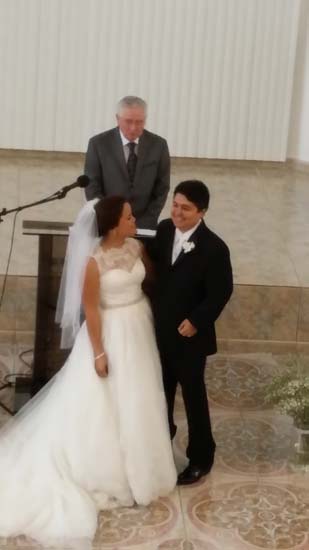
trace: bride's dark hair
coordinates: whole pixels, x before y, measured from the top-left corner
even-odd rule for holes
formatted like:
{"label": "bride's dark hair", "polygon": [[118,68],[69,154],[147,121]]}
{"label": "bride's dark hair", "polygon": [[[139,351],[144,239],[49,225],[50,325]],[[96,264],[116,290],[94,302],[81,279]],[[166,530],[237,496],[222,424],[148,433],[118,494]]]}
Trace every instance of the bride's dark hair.
{"label": "bride's dark hair", "polygon": [[124,204],[127,202],[125,198],[121,196],[114,195],[101,199],[96,203],[94,207],[96,214],[99,236],[104,236],[108,234],[108,232],[115,228],[118,224],[122,214]]}

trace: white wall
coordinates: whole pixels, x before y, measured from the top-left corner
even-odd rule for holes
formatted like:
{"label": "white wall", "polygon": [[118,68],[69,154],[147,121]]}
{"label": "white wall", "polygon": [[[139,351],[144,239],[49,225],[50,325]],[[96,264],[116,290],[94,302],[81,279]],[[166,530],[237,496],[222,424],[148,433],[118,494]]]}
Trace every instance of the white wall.
{"label": "white wall", "polygon": [[12,148],[75,151],[84,151],[90,135],[114,125],[114,110],[116,101],[125,94],[138,94],[149,102],[148,128],[167,137],[172,156],[244,159],[284,160],[286,156],[298,21],[299,0],[0,0],[0,69],[1,73],[0,102],[2,109],[0,129],[0,148]]}
{"label": "white wall", "polygon": [[288,157],[302,161],[309,162],[309,4],[308,0],[302,0],[301,12],[295,66],[295,70],[293,96],[291,113],[290,130],[288,146]]}

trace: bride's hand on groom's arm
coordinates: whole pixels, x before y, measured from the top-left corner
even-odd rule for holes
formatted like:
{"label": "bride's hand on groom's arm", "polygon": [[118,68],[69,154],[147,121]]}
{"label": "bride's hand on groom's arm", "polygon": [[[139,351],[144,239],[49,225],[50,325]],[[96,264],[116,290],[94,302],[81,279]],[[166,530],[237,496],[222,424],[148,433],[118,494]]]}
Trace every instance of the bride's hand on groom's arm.
{"label": "bride's hand on groom's arm", "polygon": [[194,336],[197,332],[197,330],[195,326],[187,319],[186,319],[179,325],[178,330],[178,331],[182,336],[186,337],[190,337]]}

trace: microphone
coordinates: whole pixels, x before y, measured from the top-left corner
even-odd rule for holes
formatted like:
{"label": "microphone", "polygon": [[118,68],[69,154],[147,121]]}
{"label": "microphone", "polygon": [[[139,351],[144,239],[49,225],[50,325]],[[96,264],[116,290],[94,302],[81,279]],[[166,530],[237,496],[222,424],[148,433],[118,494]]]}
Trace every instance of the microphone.
{"label": "microphone", "polygon": [[87,187],[90,181],[88,176],[86,175],[80,175],[75,182],[62,188],[60,192],[64,196],[65,196],[67,192],[75,188],[79,187],[83,188]]}

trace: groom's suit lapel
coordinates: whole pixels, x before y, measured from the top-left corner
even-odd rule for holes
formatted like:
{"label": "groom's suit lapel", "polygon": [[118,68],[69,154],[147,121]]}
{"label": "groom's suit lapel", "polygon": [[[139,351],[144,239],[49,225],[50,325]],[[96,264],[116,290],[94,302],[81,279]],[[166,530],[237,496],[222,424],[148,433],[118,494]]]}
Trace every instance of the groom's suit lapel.
{"label": "groom's suit lapel", "polygon": [[187,252],[182,249],[180,253],[172,265],[172,254],[173,246],[175,231],[173,233],[169,258],[170,264],[173,269],[178,267],[185,259],[190,259],[190,257],[198,252],[198,242],[200,237],[203,233],[205,229],[205,225],[203,219],[196,229],[187,242],[190,243],[190,242],[194,243],[194,248]]}

